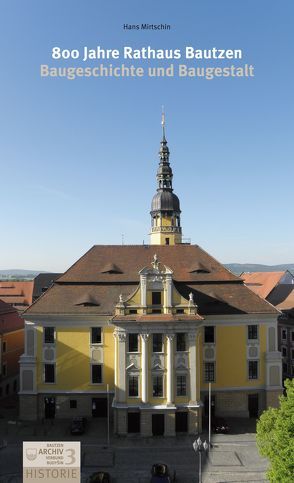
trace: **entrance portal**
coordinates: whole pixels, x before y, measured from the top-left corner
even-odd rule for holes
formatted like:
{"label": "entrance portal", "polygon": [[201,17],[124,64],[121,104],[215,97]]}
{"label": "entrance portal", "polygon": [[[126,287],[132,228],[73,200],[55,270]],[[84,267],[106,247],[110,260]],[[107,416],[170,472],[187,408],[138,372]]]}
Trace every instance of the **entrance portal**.
{"label": "entrance portal", "polygon": [[164,434],[164,414],[153,414],[152,417],[152,434],[155,436],[159,436]]}
{"label": "entrance portal", "polygon": [[45,397],[44,400],[44,414],[46,419],[54,419],[55,417],[55,397]]}
{"label": "entrance portal", "polygon": [[107,416],[107,398],[92,398],[92,417],[97,417],[106,418]]}
{"label": "entrance portal", "polygon": [[252,418],[256,418],[258,417],[259,405],[259,401],[258,394],[249,394],[248,397],[248,405],[249,417]]}
{"label": "entrance portal", "polygon": [[128,433],[140,433],[140,413],[138,412],[134,412],[132,413],[128,413]]}
{"label": "entrance portal", "polygon": [[188,413],[186,412],[176,412],[175,417],[175,428],[176,432],[187,432],[188,430]]}

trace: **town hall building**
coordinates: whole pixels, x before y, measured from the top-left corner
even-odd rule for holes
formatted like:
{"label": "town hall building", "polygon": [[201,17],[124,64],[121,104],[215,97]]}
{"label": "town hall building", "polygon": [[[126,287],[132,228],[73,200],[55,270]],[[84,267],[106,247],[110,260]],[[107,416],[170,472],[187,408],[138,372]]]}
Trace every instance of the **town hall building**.
{"label": "town hall building", "polygon": [[45,293],[24,312],[25,326],[25,351],[20,360],[20,419],[87,417],[105,417],[109,411],[115,434],[139,433],[143,436],[161,435],[172,436],[180,432],[194,434],[201,431],[203,414],[207,413],[208,384],[211,383],[215,415],[247,417],[256,416],[266,407],[277,406],[281,388],[281,355],[277,348],[277,319],[279,311],[245,286],[243,282],[199,246],[183,243],[182,236],[180,201],[173,190],[173,175],[169,160],[169,151],[163,126],[157,174],[157,190],[151,202],[151,245],[95,245],[62,275],[54,283]]}

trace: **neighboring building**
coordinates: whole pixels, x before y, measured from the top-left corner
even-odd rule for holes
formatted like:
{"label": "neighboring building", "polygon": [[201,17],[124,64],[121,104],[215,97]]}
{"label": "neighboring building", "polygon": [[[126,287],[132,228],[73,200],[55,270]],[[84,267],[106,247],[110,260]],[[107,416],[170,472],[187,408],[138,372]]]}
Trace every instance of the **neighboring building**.
{"label": "neighboring building", "polygon": [[[20,417],[27,420],[48,417],[64,418],[79,415],[98,417],[105,416],[109,409],[114,420],[114,431],[119,434],[138,432],[145,436],[156,434],[173,435],[177,432],[187,432],[191,434],[201,430],[202,415],[207,409],[208,386],[211,381],[216,414],[247,417],[254,416],[268,406],[276,406],[281,389],[281,356],[277,349],[277,310],[246,287],[241,280],[198,246],[183,243],[180,216],[180,203],[172,188],[172,172],[169,162],[169,152],[163,129],[157,178],[158,187],[151,206],[151,245],[133,246],[94,246],[54,283],[24,314],[26,330],[25,352],[21,359]],[[111,408],[106,407],[108,391],[111,399]]]}
{"label": "neighboring building", "polygon": [[16,309],[10,305],[0,300],[0,398],[9,396],[9,395],[17,393],[19,388],[19,359],[24,350],[24,321],[19,315]]}
{"label": "neighboring building", "polygon": [[32,304],[33,298],[33,287],[34,283],[32,280],[28,281],[0,281],[0,300],[1,300],[11,305],[15,308],[20,312],[24,311],[27,308]]}
{"label": "neighboring building", "polygon": [[278,347],[282,355],[282,368],[283,380],[294,377],[294,276],[288,271],[282,272],[262,272],[242,273],[241,276],[247,286],[259,295],[275,306],[275,307],[283,313],[279,316],[278,323],[279,328],[278,333]]}
{"label": "neighboring building", "polygon": [[41,273],[34,278],[33,291],[33,302],[37,300],[46,290],[52,286],[54,282],[61,274],[62,273]]}

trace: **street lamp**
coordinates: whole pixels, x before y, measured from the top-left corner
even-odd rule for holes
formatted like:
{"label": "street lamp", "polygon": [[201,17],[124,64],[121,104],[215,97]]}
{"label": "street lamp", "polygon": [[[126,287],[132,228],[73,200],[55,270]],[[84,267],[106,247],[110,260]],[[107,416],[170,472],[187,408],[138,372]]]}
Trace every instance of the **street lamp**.
{"label": "street lamp", "polygon": [[200,437],[198,437],[198,439],[194,441],[193,446],[195,453],[198,453],[199,457],[199,477],[198,479],[199,483],[202,483],[202,454],[203,450],[205,453],[208,449],[208,445],[206,441],[206,439],[203,443]]}

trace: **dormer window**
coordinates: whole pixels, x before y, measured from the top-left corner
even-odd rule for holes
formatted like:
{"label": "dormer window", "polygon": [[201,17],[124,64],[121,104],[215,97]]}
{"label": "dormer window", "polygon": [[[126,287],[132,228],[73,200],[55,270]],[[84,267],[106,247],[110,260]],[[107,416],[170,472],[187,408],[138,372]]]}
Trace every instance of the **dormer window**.
{"label": "dormer window", "polygon": [[152,292],[152,305],[160,305],[162,304],[161,297],[161,292]]}

